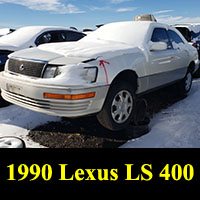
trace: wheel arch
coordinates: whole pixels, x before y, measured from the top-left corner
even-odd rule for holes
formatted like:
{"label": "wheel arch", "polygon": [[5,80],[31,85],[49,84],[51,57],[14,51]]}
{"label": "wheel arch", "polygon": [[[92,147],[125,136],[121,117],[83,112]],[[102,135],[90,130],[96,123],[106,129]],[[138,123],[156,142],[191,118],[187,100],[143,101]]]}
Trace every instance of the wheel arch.
{"label": "wheel arch", "polygon": [[138,87],[138,76],[136,72],[132,70],[125,70],[121,72],[113,79],[112,83],[111,81],[111,86],[115,84],[116,82],[123,81],[129,82],[130,84],[134,86],[134,91],[136,91]]}

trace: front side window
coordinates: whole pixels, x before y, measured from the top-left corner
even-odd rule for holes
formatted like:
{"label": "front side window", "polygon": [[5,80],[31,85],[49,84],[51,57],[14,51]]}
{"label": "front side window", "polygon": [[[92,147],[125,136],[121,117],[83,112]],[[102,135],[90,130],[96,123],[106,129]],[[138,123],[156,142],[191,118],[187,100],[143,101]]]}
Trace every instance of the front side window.
{"label": "front side window", "polygon": [[51,34],[49,33],[47,33],[43,35],[36,41],[37,46],[38,45],[45,44],[45,43],[49,43],[49,42],[51,39]]}
{"label": "front side window", "polygon": [[57,42],[61,42],[60,36],[59,35],[59,31],[49,31],[51,32],[47,32],[42,35],[36,40],[36,44],[37,46],[42,44],[49,43]]}
{"label": "front side window", "polygon": [[155,28],[152,35],[151,41],[154,42],[163,42],[167,43],[167,45],[168,49],[172,49],[172,45],[169,39],[166,29],[162,28]]}

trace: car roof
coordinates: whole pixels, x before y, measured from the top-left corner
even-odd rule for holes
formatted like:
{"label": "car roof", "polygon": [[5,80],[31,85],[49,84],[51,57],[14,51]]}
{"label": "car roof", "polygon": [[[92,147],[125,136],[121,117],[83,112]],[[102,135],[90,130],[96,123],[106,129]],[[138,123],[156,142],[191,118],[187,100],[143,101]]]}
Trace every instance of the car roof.
{"label": "car roof", "polygon": [[34,40],[41,34],[47,31],[62,30],[69,30],[75,32],[79,32],[71,29],[69,28],[57,26],[26,26],[21,28],[20,28],[15,31],[14,32],[7,35],[1,37],[0,40],[0,44],[8,45],[12,45],[20,48],[24,48],[28,46],[30,42]]}
{"label": "car roof", "polygon": [[126,21],[122,22],[116,22],[104,25],[95,31],[91,33],[81,40],[88,41],[88,40],[92,41],[95,41],[99,39],[103,40],[120,42],[121,43],[130,44],[138,46],[143,46],[147,39],[150,37],[151,31],[154,27],[163,28],[169,29],[171,27],[169,25],[156,22],[148,21]]}
{"label": "car roof", "polygon": [[52,30],[50,29],[55,30],[67,30],[76,31],[76,30],[68,28],[69,27],[55,26],[26,26],[22,27],[16,30],[22,30],[20,29],[26,30],[24,29],[32,31],[39,32],[46,30]]}

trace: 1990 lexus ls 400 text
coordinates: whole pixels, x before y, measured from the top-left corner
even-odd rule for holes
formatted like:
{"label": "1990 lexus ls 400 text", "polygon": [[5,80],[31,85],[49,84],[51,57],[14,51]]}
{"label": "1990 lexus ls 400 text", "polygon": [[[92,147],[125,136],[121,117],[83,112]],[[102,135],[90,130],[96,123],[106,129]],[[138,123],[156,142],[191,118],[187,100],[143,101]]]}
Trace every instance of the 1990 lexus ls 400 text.
{"label": "1990 lexus ls 400 text", "polygon": [[51,115],[67,117],[78,117],[92,114],[96,114],[99,122],[105,127],[111,130],[115,131],[123,129],[128,125],[133,117],[136,99],[137,95],[158,88],[177,82],[180,90],[183,94],[187,94],[191,88],[192,80],[192,75],[198,67],[198,54],[196,49],[187,43],[183,36],[174,28],[167,25],[155,22],[139,21],[131,21],[129,22],[121,22],[108,24],[103,26],[99,29],[77,42],[53,44],[45,44],[36,48],[28,49],[16,52],[10,55],[5,67],[5,71],[0,74],[0,86],[2,90],[2,95],[5,100],[26,108]]}

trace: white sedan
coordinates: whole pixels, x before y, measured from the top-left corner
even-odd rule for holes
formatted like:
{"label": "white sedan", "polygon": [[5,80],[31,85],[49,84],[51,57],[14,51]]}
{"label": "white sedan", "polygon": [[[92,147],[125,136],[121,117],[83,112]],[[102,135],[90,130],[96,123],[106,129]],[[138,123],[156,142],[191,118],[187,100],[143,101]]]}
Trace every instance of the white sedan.
{"label": "white sedan", "polygon": [[19,51],[10,55],[10,58],[5,67],[5,71],[0,74],[0,86],[2,89],[2,95],[5,100],[26,108],[51,115],[67,117],[78,117],[92,114],[96,114],[99,122],[108,129],[115,131],[124,129],[132,120],[136,110],[138,114],[141,112],[136,109],[136,100],[137,96],[155,89],[163,87],[177,82],[181,93],[185,95],[189,92],[192,84],[192,74],[198,67],[198,54],[196,49],[187,43],[183,36],[174,28],[167,25],[155,22],[137,21],[112,23],[104,26],[75,43],[45,44],[35,48]]}
{"label": "white sedan", "polygon": [[6,28],[2,28],[1,30],[0,28],[0,37],[1,37],[15,31],[15,29]]}
{"label": "white sedan", "polygon": [[86,35],[82,33],[68,28],[63,27],[45,26],[26,26],[28,27],[23,27],[7,35],[1,37],[0,40],[0,71],[2,71],[9,54],[15,51],[27,48],[34,47],[35,47],[41,44],[48,43],[59,42],[72,41],[76,41],[84,37]]}

